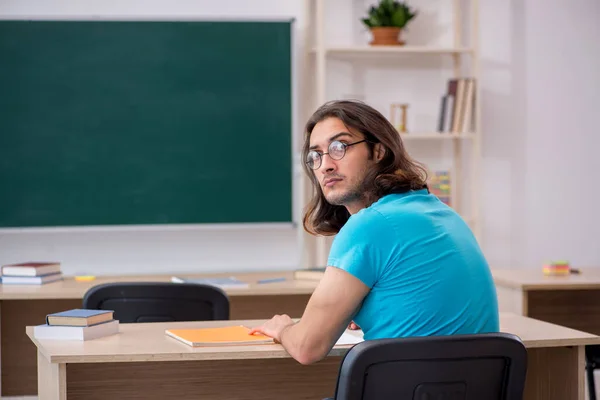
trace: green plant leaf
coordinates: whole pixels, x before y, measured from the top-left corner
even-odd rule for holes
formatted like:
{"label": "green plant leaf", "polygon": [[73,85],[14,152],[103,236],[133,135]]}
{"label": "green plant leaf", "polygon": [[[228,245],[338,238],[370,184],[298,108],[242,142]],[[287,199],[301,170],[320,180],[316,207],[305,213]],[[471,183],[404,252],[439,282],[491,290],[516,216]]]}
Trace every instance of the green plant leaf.
{"label": "green plant leaf", "polygon": [[391,17],[393,25],[400,28],[404,28],[408,21],[408,16],[406,12],[403,8],[398,8]]}
{"label": "green plant leaf", "polygon": [[395,10],[395,5],[393,0],[383,0],[380,4],[380,8],[384,14],[389,16],[393,14]]}
{"label": "green plant leaf", "polygon": [[393,27],[404,28],[408,22],[416,16],[416,12],[413,12],[407,4],[397,0],[380,0],[378,6],[371,6],[367,18],[362,19],[362,22],[369,27]]}
{"label": "green plant leaf", "polygon": [[[381,18],[382,22],[385,26],[393,26],[393,22],[392,17],[393,17],[394,9],[390,8],[390,9],[383,10],[383,14],[385,15]],[[390,3],[390,7],[393,7],[393,3]]]}
{"label": "green plant leaf", "polygon": [[374,15],[369,18],[369,22],[370,21],[372,27],[384,26],[378,16]]}

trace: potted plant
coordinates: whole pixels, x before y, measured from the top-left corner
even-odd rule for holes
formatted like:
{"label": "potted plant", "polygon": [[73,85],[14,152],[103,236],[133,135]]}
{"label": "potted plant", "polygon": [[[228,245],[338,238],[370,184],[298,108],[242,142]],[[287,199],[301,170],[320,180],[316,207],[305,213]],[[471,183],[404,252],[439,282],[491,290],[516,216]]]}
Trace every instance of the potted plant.
{"label": "potted plant", "polygon": [[380,0],[378,5],[370,8],[368,17],[361,20],[370,30],[373,36],[373,39],[370,44],[373,45],[403,45],[404,43],[400,38],[400,33],[405,27],[417,14],[416,10],[411,10],[409,6],[403,2],[391,0]]}

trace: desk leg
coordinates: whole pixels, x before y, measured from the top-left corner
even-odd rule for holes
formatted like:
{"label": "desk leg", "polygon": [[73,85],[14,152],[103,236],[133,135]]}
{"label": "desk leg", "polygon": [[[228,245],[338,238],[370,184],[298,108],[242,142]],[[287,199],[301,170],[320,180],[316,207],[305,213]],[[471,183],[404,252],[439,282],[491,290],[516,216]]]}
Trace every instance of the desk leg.
{"label": "desk leg", "polygon": [[62,364],[50,363],[42,353],[38,351],[37,357],[38,373],[38,392],[39,400],[66,400],[66,365]]}
{"label": "desk leg", "polygon": [[535,348],[528,349],[528,366],[524,399],[529,400],[585,400],[585,384],[584,371],[585,363],[583,346],[571,347]]}
{"label": "desk leg", "polygon": [[37,394],[37,369],[36,365],[37,351],[36,347],[26,334],[26,326],[31,326],[43,324],[47,314],[81,307],[81,299],[41,299],[39,300],[2,300],[0,319],[0,334],[1,392],[2,396],[31,396]]}

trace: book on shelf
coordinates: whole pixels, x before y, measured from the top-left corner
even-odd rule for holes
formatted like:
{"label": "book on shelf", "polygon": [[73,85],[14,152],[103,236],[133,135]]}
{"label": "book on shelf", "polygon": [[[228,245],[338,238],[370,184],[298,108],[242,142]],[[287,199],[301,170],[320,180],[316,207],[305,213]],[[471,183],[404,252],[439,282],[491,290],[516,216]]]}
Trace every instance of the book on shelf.
{"label": "book on shelf", "polygon": [[94,325],[84,326],[73,326],[51,325],[46,324],[40,325],[34,327],[34,338],[39,339],[68,340],[75,340],[84,341],[91,340],[117,334],[119,331],[119,321],[112,319],[112,320],[99,323]]}
{"label": "book on shelf", "polygon": [[325,272],[326,267],[315,267],[311,268],[308,268],[296,270],[294,272],[294,279],[301,280],[320,280],[323,276]]}
{"label": "book on shelf", "polygon": [[218,287],[222,289],[244,288],[248,288],[249,284],[238,279],[234,277],[230,277],[202,278],[187,278],[174,276],[170,279],[174,283],[185,283],[202,284],[214,286]]}
{"label": "book on shelf", "polygon": [[18,276],[2,275],[2,284],[28,285],[40,285],[57,281],[62,280],[63,277],[61,272],[56,273],[52,273],[47,275],[35,276]]}
{"label": "book on shelf", "polygon": [[46,324],[53,326],[90,326],[109,321],[113,319],[114,311],[112,310],[103,310],[81,309],[74,309],[50,314],[46,315]]}
{"label": "book on shelf", "polygon": [[475,78],[469,78],[465,80],[464,97],[464,106],[460,129],[460,132],[466,133],[474,131],[474,114],[475,82]]}
{"label": "book on shelf", "polygon": [[21,263],[3,265],[1,272],[3,276],[19,276],[23,277],[28,276],[42,276],[56,273],[61,271],[61,264],[58,262],[25,262]]}
{"label": "book on shelf", "polygon": [[464,77],[462,78],[456,78],[448,80],[447,85],[446,93],[442,95],[438,119],[438,131],[444,133],[469,133],[473,132],[475,128],[474,119],[476,78]]}
{"label": "book on shelf", "polygon": [[246,345],[263,344],[271,344],[275,343],[272,338],[261,334],[249,334],[250,328],[241,325],[237,326],[230,326],[215,328],[179,329],[166,329],[165,334],[192,347],[213,346]]}
{"label": "book on shelf", "polygon": [[445,170],[437,170],[429,173],[428,184],[429,189],[431,193],[437,197],[441,201],[447,205],[452,207],[451,194],[451,187],[450,172]]}

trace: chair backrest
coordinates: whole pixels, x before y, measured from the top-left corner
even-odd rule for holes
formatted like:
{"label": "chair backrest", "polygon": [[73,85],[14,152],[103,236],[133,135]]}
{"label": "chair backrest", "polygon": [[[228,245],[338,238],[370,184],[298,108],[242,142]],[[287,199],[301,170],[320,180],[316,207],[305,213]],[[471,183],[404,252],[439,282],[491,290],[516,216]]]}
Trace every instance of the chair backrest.
{"label": "chair backrest", "polygon": [[221,320],[229,320],[230,305],[228,297],[224,291],[217,287],[201,284],[181,283],[143,282],[119,282],[98,285],[91,288],[85,293],[83,300],[83,308],[90,309],[114,310],[114,318],[123,323],[150,322],[192,321]]}
{"label": "chair backrest", "polygon": [[596,364],[600,363],[600,345],[586,345],[585,347],[586,359],[590,362],[596,363]]}
{"label": "chair backrest", "polygon": [[410,338],[369,340],[357,344],[346,353],[340,367],[336,391],[335,400],[386,400],[390,399],[437,400],[522,400],[527,366],[527,351],[520,339],[516,336],[504,333],[491,333],[487,334],[419,337]]}

